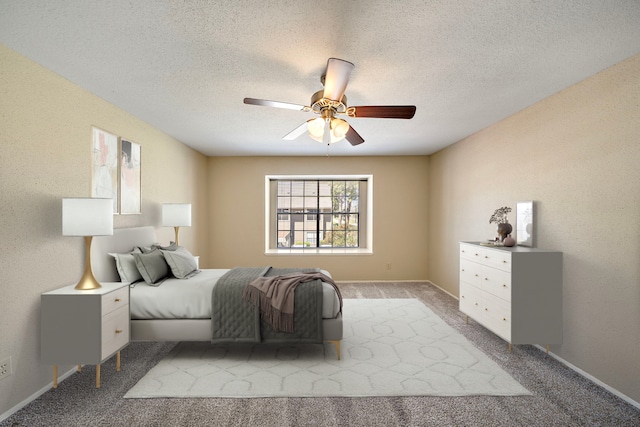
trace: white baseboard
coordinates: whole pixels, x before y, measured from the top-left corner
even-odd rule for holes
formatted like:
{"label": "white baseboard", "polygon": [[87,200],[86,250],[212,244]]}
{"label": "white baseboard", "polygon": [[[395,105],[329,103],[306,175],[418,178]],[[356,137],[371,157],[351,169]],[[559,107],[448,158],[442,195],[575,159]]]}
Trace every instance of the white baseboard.
{"label": "white baseboard", "polygon": [[459,297],[451,293],[435,283],[431,281],[426,281],[430,284],[439,289],[453,298],[457,300],[459,300]]}
{"label": "white baseboard", "polygon": [[[29,404],[35,400],[43,394],[48,391],[53,387],[53,381],[47,385],[42,388],[7,411],[0,415],[0,422],[5,420],[15,413]],[[58,378],[58,384],[67,378],[77,372],[77,368],[72,368],[61,376]]]}
{"label": "white baseboard", "polygon": [[[567,361],[555,354],[551,352],[547,353],[555,359],[569,368],[575,372],[591,381],[623,400],[635,407],[640,409],[640,403],[627,396],[616,389],[608,385],[590,374]],[[535,345],[539,350],[546,352],[546,348],[539,345]]]}

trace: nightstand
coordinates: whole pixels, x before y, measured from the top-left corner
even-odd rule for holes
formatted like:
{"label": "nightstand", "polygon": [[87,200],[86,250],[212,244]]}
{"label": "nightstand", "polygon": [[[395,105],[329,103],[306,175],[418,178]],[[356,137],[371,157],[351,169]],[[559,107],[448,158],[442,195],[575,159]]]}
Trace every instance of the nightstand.
{"label": "nightstand", "polygon": [[120,371],[120,350],[128,345],[130,338],[129,283],[114,282],[116,283],[101,283],[102,288],[91,290],[76,290],[74,284],[41,294],[41,358],[43,363],[53,364],[53,387],[57,388],[58,374],[57,369],[58,365],[67,364],[78,365],[78,372],[83,364],[96,365],[96,388],[100,388],[100,364],[116,354],[116,370]]}

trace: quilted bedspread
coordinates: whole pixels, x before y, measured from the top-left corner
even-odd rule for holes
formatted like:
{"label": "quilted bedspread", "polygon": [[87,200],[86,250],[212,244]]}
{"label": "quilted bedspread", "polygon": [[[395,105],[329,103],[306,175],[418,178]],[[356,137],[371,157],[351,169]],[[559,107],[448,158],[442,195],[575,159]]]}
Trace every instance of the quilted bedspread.
{"label": "quilted bedspread", "polygon": [[268,267],[239,267],[231,270],[219,279],[212,293],[212,343],[244,342],[249,343],[273,342],[312,343],[322,343],[322,284],[320,280],[315,280],[299,284],[296,289],[295,296],[295,333],[274,332],[272,328],[260,318],[259,309],[242,297],[243,290],[255,278],[263,276],[276,276],[296,272],[313,272],[318,270],[312,269],[275,268]]}

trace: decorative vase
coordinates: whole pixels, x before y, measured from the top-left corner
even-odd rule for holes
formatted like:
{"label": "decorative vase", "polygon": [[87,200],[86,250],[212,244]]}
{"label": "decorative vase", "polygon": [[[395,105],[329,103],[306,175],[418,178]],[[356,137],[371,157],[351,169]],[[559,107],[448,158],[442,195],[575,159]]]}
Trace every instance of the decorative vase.
{"label": "decorative vase", "polygon": [[512,237],[509,235],[504,239],[503,244],[506,247],[511,247],[515,246],[516,242],[516,240]]}
{"label": "decorative vase", "polygon": [[497,230],[498,234],[500,237],[500,241],[504,241],[504,240],[512,231],[512,225],[507,222],[503,223],[498,224]]}

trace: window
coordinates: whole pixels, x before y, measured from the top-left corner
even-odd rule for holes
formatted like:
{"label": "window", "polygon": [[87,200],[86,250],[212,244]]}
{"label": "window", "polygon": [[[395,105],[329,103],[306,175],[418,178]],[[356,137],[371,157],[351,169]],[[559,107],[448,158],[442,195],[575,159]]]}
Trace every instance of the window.
{"label": "window", "polygon": [[336,250],[345,253],[371,253],[372,203],[372,176],[355,176],[266,176],[266,253],[336,253]]}

